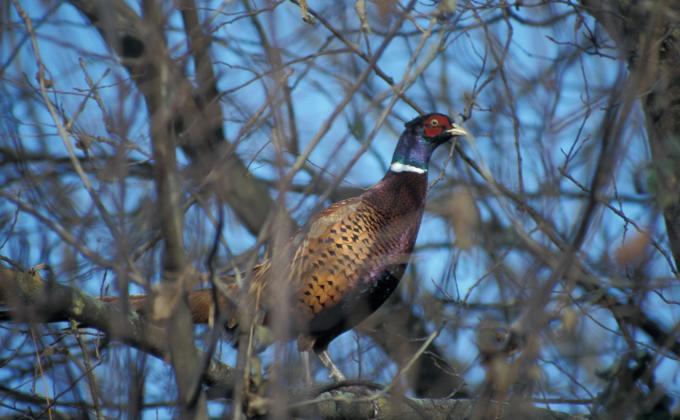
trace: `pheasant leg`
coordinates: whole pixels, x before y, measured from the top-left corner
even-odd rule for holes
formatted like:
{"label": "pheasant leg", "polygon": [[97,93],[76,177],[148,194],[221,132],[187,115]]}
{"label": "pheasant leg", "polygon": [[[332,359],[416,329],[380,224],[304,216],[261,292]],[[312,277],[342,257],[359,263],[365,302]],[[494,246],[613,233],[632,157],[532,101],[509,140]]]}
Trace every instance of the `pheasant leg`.
{"label": "pheasant leg", "polygon": [[304,351],[302,352],[301,353],[301,358],[303,370],[303,375],[305,383],[307,386],[311,386],[313,384],[311,372],[310,363],[309,353],[308,351]]}
{"label": "pheasant leg", "polygon": [[323,350],[317,354],[320,360],[324,365],[330,372],[330,377],[337,382],[347,380],[342,373],[338,368],[333,362],[328,354],[327,350]]}

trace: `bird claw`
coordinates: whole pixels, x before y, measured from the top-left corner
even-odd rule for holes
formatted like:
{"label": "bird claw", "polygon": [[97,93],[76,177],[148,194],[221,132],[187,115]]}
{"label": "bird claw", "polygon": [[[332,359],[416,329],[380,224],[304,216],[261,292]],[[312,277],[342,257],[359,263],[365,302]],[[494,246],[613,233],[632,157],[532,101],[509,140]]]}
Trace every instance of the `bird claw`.
{"label": "bird claw", "polygon": [[320,360],[324,365],[330,372],[329,377],[337,382],[345,381],[346,379],[342,373],[333,362],[330,356],[326,350],[323,351],[318,353],[317,354]]}
{"label": "bird claw", "polygon": [[342,373],[337,367],[333,366],[334,367],[330,369],[329,378],[333,379],[336,382],[341,382],[346,380],[345,376]]}

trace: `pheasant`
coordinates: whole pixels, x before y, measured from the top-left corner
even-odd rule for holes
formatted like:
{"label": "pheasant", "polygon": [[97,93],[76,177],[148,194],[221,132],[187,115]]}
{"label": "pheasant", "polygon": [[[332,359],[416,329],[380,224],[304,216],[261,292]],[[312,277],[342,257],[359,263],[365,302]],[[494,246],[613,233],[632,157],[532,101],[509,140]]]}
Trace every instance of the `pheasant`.
{"label": "pheasant", "polygon": [[[289,296],[289,338],[297,337],[299,350],[313,350],[328,369],[335,380],[343,380],[344,376],[332,361],[327,351],[330,342],[365,319],[386,301],[396,288],[405,270],[417,236],[426,201],[428,164],[434,149],[455,137],[465,135],[466,131],[444,114],[432,113],[417,118],[407,123],[396,147],[389,170],[381,181],[358,196],[337,202],[314,216],[305,230],[299,233],[293,241],[296,247],[284,288]],[[266,264],[253,281],[259,287],[265,309],[281,302],[268,301],[267,288],[273,286],[268,274],[271,269]]]}
{"label": "pheasant", "polygon": [[[254,272],[248,294],[256,297],[264,313],[263,324],[272,324],[276,309],[281,307],[281,296],[287,297],[289,301],[284,313],[287,317],[288,329],[281,338],[297,339],[300,350],[313,350],[337,382],[345,378],[332,361],[327,351],[330,342],[365,319],[387,300],[396,288],[405,270],[415,243],[424,210],[427,190],[427,173],[430,157],[436,148],[457,136],[463,136],[468,133],[444,114],[431,113],[408,122],[398,141],[389,170],[378,183],[358,196],[337,202],[314,216],[306,228],[293,238],[293,257],[283,276],[274,272],[268,261],[258,265]],[[227,329],[238,328],[236,312],[239,292],[234,282],[221,289],[217,299],[221,314],[225,314]],[[209,321],[213,296],[210,290],[195,290],[187,295],[194,323],[205,323]],[[129,296],[129,304],[136,311],[144,313],[149,306],[145,295]],[[100,299],[106,302],[116,302],[116,297],[106,296]],[[60,316],[50,321],[61,321]]]}

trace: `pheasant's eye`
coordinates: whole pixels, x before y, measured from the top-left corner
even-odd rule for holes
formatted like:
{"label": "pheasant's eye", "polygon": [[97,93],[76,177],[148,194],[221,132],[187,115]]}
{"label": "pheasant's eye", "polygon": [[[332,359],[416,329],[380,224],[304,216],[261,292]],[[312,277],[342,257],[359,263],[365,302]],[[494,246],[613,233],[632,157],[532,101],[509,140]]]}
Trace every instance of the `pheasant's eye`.
{"label": "pheasant's eye", "polygon": [[439,121],[436,119],[432,119],[430,122],[430,126],[435,127],[437,127],[439,125]]}

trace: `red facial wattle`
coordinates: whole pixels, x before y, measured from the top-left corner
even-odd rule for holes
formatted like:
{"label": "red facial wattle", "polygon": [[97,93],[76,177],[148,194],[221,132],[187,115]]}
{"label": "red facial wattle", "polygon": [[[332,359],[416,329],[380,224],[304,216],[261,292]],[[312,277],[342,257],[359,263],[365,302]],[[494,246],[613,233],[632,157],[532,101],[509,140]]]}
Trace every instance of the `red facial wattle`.
{"label": "red facial wattle", "polygon": [[451,125],[450,121],[446,118],[442,116],[434,116],[424,123],[424,136],[430,138],[434,138],[442,134],[444,130],[448,129]]}
{"label": "red facial wattle", "polygon": [[425,136],[429,138],[433,138],[439,135],[442,131],[442,127],[440,126],[433,126],[435,127],[430,126],[426,126],[424,130],[424,132]]}

